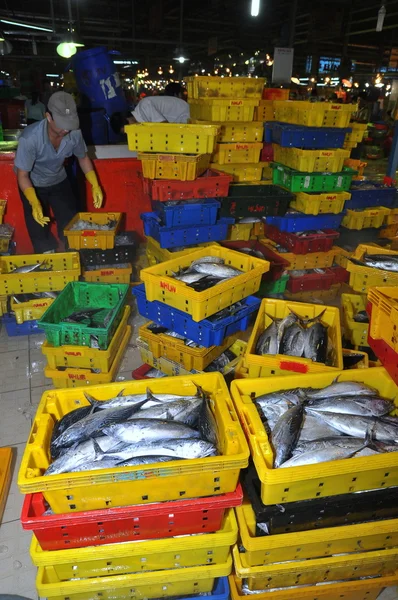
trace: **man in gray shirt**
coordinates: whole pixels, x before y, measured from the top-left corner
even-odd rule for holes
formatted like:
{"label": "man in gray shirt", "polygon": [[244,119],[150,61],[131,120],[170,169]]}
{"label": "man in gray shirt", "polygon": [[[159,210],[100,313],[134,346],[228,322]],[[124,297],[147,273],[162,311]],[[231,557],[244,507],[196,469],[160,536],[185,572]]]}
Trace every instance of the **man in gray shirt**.
{"label": "man in gray shirt", "polygon": [[64,240],[63,230],[76,213],[77,209],[75,197],[63,166],[65,159],[73,155],[77,157],[81,169],[92,186],[94,208],[101,208],[103,197],[91,160],[87,157],[87,149],[80,130],[75,101],[71,95],[64,92],[56,92],[50,97],[44,119],[27,127],[20,137],[14,165],[16,172],[20,194],[23,204],[27,229],[36,253],[42,253],[57,249],[57,243],[50,231],[49,222],[50,207],[54,215],[60,240]]}

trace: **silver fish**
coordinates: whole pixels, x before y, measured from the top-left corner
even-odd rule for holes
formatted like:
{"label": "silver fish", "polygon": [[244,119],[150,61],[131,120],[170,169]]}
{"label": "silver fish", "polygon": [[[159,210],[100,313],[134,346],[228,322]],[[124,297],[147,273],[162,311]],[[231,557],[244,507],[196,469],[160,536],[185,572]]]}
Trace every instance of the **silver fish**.
{"label": "silver fish", "polygon": [[[126,460],[142,457],[159,456],[166,456],[177,459],[188,459],[203,458],[209,456],[216,456],[217,450],[213,444],[201,439],[188,439],[174,438],[172,439],[164,439],[156,441],[149,441],[145,440],[139,443],[131,444],[122,451],[118,451],[118,456],[124,455]],[[112,457],[112,451],[108,455]]]}
{"label": "silver fish", "polygon": [[135,420],[130,420],[124,423],[118,423],[103,428],[103,434],[116,438],[121,441],[132,444],[144,441],[160,441],[164,439],[192,439],[201,437],[199,432],[183,424],[176,422],[157,419],[139,419]]}
{"label": "silver fish", "polygon": [[319,399],[313,399],[308,402],[308,406],[312,409],[318,412],[330,412],[342,414],[348,414],[362,416],[382,416],[389,413],[394,407],[393,402],[376,397],[366,396],[368,397],[335,397]]}
{"label": "silver fish", "polygon": [[278,354],[279,348],[277,339],[278,333],[278,328],[276,322],[273,320],[271,324],[267,327],[259,337],[256,343],[255,349],[255,353],[259,355],[264,355],[269,354],[273,355]]}
{"label": "silver fish", "polygon": [[169,421],[177,421],[193,427],[198,419],[200,410],[202,405],[202,399],[198,397],[191,400],[180,399],[173,402],[160,404],[147,408],[144,407],[138,412],[133,415],[133,419],[159,419]]}
{"label": "silver fish", "polygon": [[274,468],[277,468],[288,459],[291,454],[292,450],[296,444],[299,435],[303,417],[303,405],[295,405],[283,414],[277,422],[272,432],[271,440],[274,451]]}
{"label": "silver fish", "polygon": [[310,452],[329,449],[337,447],[345,449],[358,450],[364,446],[364,440],[361,438],[353,438],[346,436],[336,436],[317,440],[298,443],[293,452],[293,456]]}
{"label": "silver fish", "polygon": [[211,256],[205,256],[201,258],[196,260],[191,263],[190,268],[192,268],[196,266],[197,265],[205,263],[220,264],[220,265],[224,264],[225,260],[221,257]]}
{"label": "silver fish", "polygon": [[304,393],[302,389],[292,389],[290,390],[282,390],[277,392],[273,392],[261,395],[256,397],[254,401],[257,403],[280,403],[282,399],[297,405],[304,397]]}
{"label": "silver fish", "polygon": [[[318,418],[323,420],[346,435],[365,438],[370,431],[373,439],[380,441],[398,443],[398,420],[396,425],[379,421],[377,418],[352,415],[343,415],[327,412],[318,412]],[[309,407],[307,410],[312,411]]]}
{"label": "silver fish", "polygon": [[73,472],[82,472],[95,470],[115,468],[119,466],[117,459],[104,457],[103,459],[99,461],[95,460],[84,463],[74,468],[73,467]]}
{"label": "silver fish", "polygon": [[174,275],[173,277],[179,281],[183,282],[184,283],[194,283],[202,279],[207,276],[205,274],[199,273],[194,272],[192,273],[186,273],[179,275]]}
{"label": "silver fish", "polygon": [[239,219],[238,223],[241,224],[255,223],[262,222],[262,221],[260,218],[256,217],[245,217]]}
{"label": "silver fish", "polygon": [[[50,465],[44,474],[47,475],[51,475],[60,474],[73,471],[81,465],[92,461],[96,459],[96,451],[94,441],[91,439],[87,441],[68,449]],[[117,444],[116,440],[105,436],[103,436],[96,439],[96,442],[100,447],[102,451],[106,451]]]}
{"label": "silver fish", "polygon": [[372,267],[378,269],[395,272],[398,272],[398,255],[393,255],[385,254],[387,255],[380,254],[376,254],[372,255],[364,254],[363,260],[366,266]]}
{"label": "silver fish", "polygon": [[360,382],[348,381],[342,381],[340,382],[336,381],[324,388],[320,389],[307,390],[305,395],[309,398],[326,398],[334,396],[373,396],[377,395],[377,390]]}
{"label": "silver fish", "polygon": [[146,372],[146,377],[153,378],[162,378],[167,376],[167,375],[158,369],[154,368],[153,368]]}
{"label": "silver fish", "polygon": [[211,409],[210,402],[210,398],[203,397],[201,404],[201,406],[198,423],[198,429],[200,434],[202,438],[210,443],[216,447],[218,447],[218,429],[217,425],[216,420]]}
{"label": "silver fish", "polygon": [[138,466],[141,465],[169,462],[176,460],[185,460],[181,457],[174,457],[159,455],[160,456],[153,455],[155,456],[142,457],[132,458],[117,464],[118,467]]}
{"label": "silver fish", "polygon": [[278,420],[292,405],[288,402],[282,399],[279,404],[273,403],[275,404],[260,403],[262,402],[256,403],[257,409],[260,415],[260,418],[265,419],[269,429],[271,432],[274,428]]}
{"label": "silver fish", "polygon": [[279,353],[284,355],[291,356],[300,357],[303,355],[305,346],[306,338],[306,331],[298,323],[294,323],[289,326],[285,330],[280,344]]}
{"label": "silver fish", "polygon": [[37,270],[41,267],[43,266],[44,262],[28,265],[24,265],[20,267],[15,268],[12,272],[14,274],[20,273],[23,274],[32,272]]}
{"label": "silver fish", "polygon": [[190,399],[198,396],[179,396],[175,394],[160,394],[155,397],[147,387],[146,393],[142,394],[129,395],[123,396],[124,389],[120,391],[117,397],[102,401],[94,398],[85,391],[84,394],[89,403],[96,408],[104,409],[128,406],[140,405],[145,406],[145,409],[163,402],[172,402],[178,399]]}
{"label": "silver fish", "polygon": [[280,348],[282,339],[284,335],[286,329],[290,327],[293,324],[297,322],[298,318],[294,313],[290,311],[288,315],[278,322],[278,335],[277,337],[278,349]]}
{"label": "silver fish", "polygon": [[[58,437],[52,442],[55,448],[72,446],[73,444],[80,443],[93,437],[104,431],[107,426],[115,423],[119,423],[127,420],[135,411],[139,409],[140,404],[121,407],[110,408],[93,413],[71,425]],[[144,399],[141,404],[146,403]]]}
{"label": "silver fish", "polygon": [[322,439],[326,437],[336,436],[340,436],[344,435],[329,424],[322,421],[317,417],[319,413],[314,412],[313,414],[305,414],[304,416],[302,428],[300,432],[299,438],[299,442],[310,441]]}
{"label": "silver fish", "polygon": [[362,440],[362,448],[360,446],[356,449],[345,448],[337,446],[328,448],[309,451],[295,456],[280,465],[280,468],[286,468],[314,464],[348,458],[352,457],[361,449],[363,449],[364,444]]}
{"label": "silver fish", "polygon": [[213,263],[201,263],[195,265],[193,267],[197,272],[212,276],[221,279],[225,279],[234,277],[243,274],[243,272],[230,266]]}
{"label": "silver fish", "polygon": [[325,363],[327,359],[328,333],[327,327],[325,327],[321,322],[315,323],[305,331],[304,342],[304,349],[303,351],[304,357],[310,359],[315,362]]}

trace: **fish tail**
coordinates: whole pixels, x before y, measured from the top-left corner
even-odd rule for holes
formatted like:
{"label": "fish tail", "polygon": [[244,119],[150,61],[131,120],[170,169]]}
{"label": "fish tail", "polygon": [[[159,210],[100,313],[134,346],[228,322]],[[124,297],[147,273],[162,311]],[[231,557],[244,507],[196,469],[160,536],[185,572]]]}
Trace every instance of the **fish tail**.
{"label": "fish tail", "polygon": [[92,397],[91,395],[86,392],[83,392],[86,399],[88,401],[92,408],[92,412],[93,412],[95,408],[100,407],[101,403],[101,402]]}
{"label": "fish tail", "polygon": [[101,448],[96,439],[92,438],[92,441],[95,454],[94,460],[97,461],[102,460],[102,458],[105,454],[105,453]]}
{"label": "fish tail", "polygon": [[147,397],[147,401],[152,401],[159,404],[162,404],[161,401],[156,398],[153,394],[149,388],[146,389]]}

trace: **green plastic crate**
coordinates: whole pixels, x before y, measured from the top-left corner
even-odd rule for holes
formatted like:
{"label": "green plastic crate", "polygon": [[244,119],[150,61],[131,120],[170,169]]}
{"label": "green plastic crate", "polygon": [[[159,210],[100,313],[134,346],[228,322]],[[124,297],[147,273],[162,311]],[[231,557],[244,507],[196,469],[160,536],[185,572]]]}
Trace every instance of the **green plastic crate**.
{"label": "green plastic crate", "polygon": [[281,276],[281,278],[275,281],[267,282],[261,284],[259,290],[256,295],[263,297],[269,294],[279,294],[284,293],[289,279],[289,274]]}
{"label": "green plastic crate", "polygon": [[272,163],[273,173],[273,184],[279,185],[293,192],[336,192],[349,191],[353,176],[357,174],[357,171],[343,166],[343,171],[336,173],[310,173],[297,171],[279,163]]}
{"label": "green plastic crate", "polygon": [[[64,289],[43,315],[39,322],[39,327],[45,331],[47,341],[55,347],[63,345],[74,345],[91,346],[90,336],[95,336],[100,350],[106,350],[123,316],[123,309],[127,302],[127,297],[129,290],[129,284],[120,284],[76,282],[71,282]],[[100,323],[103,318],[109,314],[109,309],[114,309],[108,323],[102,327],[95,327],[82,324],[77,324],[61,321],[66,317],[85,308],[105,308],[100,312],[93,316],[93,321]]]}

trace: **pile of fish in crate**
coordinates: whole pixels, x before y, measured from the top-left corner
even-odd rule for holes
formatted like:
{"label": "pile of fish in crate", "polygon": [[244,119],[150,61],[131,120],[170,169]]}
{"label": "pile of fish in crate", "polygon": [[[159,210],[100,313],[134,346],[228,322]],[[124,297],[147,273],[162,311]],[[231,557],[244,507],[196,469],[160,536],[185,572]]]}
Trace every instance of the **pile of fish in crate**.
{"label": "pile of fish in crate", "polygon": [[149,390],[145,381],[126,382],[80,388],[48,391],[42,396],[19,470],[18,485],[25,498],[21,518],[23,528],[34,532],[30,550],[33,563],[38,566],[37,591],[40,596],[60,600],[90,600],[100,598],[152,598],[201,596],[205,594],[217,600],[227,600],[229,596],[228,576],[232,568],[231,546],[237,542],[238,530],[233,507],[242,504],[242,492],[239,482],[240,471],[248,465],[248,446],[223,377],[218,372],[152,381]]}

